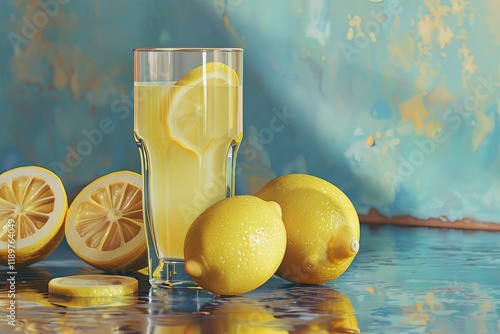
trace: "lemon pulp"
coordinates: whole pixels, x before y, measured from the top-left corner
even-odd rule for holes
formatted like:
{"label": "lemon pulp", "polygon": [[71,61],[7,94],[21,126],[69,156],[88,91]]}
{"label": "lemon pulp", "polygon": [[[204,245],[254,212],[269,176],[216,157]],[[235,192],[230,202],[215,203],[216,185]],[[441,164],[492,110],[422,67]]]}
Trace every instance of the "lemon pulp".
{"label": "lemon pulp", "polygon": [[103,176],[86,186],[76,197],[70,206],[66,221],[66,237],[69,245],[78,256],[91,265],[102,270],[117,270],[130,271],[142,268],[147,265],[147,247],[143,220],[142,199],[142,179],[139,174],[127,171],[120,171]]}
{"label": "lemon pulp", "polygon": [[46,169],[35,166],[26,166],[10,170],[0,175],[0,263],[8,266],[12,270],[30,265],[46,257],[56,249],[64,236],[63,224],[67,209],[67,196],[63,185],[58,176]]}

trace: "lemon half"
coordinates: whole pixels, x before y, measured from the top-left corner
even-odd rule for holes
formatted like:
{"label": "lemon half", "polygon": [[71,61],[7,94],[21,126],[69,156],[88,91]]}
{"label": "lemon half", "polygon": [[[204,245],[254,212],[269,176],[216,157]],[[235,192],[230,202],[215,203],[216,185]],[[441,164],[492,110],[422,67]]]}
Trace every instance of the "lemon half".
{"label": "lemon half", "polygon": [[147,263],[147,246],[143,220],[142,199],[142,179],[139,174],[128,171],[121,171],[108,174],[97,179],[84,188],[76,197],[70,206],[66,220],[66,238],[69,245],[77,255],[92,266],[107,271],[132,271],[145,267]]}
{"label": "lemon half", "polygon": [[49,170],[35,166],[26,166],[10,170],[0,175],[0,263],[7,266],[11,270],[28,266],[46,257],[56,249],[64,236],[63,224],[67,209],[67,196],[63,185],[59,177]]}

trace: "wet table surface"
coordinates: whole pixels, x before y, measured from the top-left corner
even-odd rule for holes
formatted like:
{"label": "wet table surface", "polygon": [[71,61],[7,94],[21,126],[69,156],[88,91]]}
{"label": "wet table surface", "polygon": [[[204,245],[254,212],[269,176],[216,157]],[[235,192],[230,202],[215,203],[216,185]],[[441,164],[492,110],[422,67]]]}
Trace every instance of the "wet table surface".
{"label": "wet table surface", "polygon": [[139,295],[113,300],[84,300],[62,301],[47,295],[47,285],[50,278],[79,274],[100,273],[75,257],[65,244],[47,259],[16,273],[15,326],[8,325],[7,306],[12,299],[7,296],[7,271],[2,268],[0,274],[2,278],[0,332],[45,333],[359,333],[500,333],[500,233],[386,226],[374,227],[363,225],[361,232],[361,250],[348,270],[338,279],[323,285],[309,286],[294,285],[275,277],[258,289],[241,296],[224,298],[196,289],[172,290],[151,290],[146,276],[139,273],[132,275],[139,280]]}

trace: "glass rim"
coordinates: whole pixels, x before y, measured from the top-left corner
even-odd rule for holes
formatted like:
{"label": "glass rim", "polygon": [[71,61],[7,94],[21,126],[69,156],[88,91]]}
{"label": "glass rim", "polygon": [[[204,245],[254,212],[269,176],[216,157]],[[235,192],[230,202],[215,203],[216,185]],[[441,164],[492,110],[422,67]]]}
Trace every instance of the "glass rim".
{"label": "glass rim", "polygon": [[233,52],[237,53],[239,52],[243,52],[243,48],[170,48],[148,47],[142,47],[140,48],[134,48],[133,51],[134,53],[145,52],[184,52],[188,53],[207,52],[224,52],[228,53]]}

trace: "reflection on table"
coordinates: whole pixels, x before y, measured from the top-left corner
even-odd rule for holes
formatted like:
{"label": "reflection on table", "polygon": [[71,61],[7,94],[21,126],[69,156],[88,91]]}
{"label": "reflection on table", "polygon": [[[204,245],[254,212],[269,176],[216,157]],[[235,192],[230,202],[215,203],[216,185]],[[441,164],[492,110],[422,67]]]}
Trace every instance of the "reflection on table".
{"label": "reflection on table", "polygon": [[[491,333],[500,331],[500,234],[494,233],[395,227],[372,228],[362,225],[361,250],[350,268],[338,279],[323,285],[305,286],[292,284],[275,276],[260,288],[242,296],[223,297],[198,289],[167,290],[151,288],[145,275],[138,273],[131,274],[139,280],[139,294],[132,296],[95,299],[72,299],[48,294],[48,282],[55,277],[71,275],[102,273],[67,253],[57,254],[33,266],[19,271],[16,277],[16,330],[31,333],[284,333],[397,333],[405,332],[428,333]],[[10,333],[13,329],[7,322],[8,290],[6,269],[1,269],[0,318],[0,332]]]}

